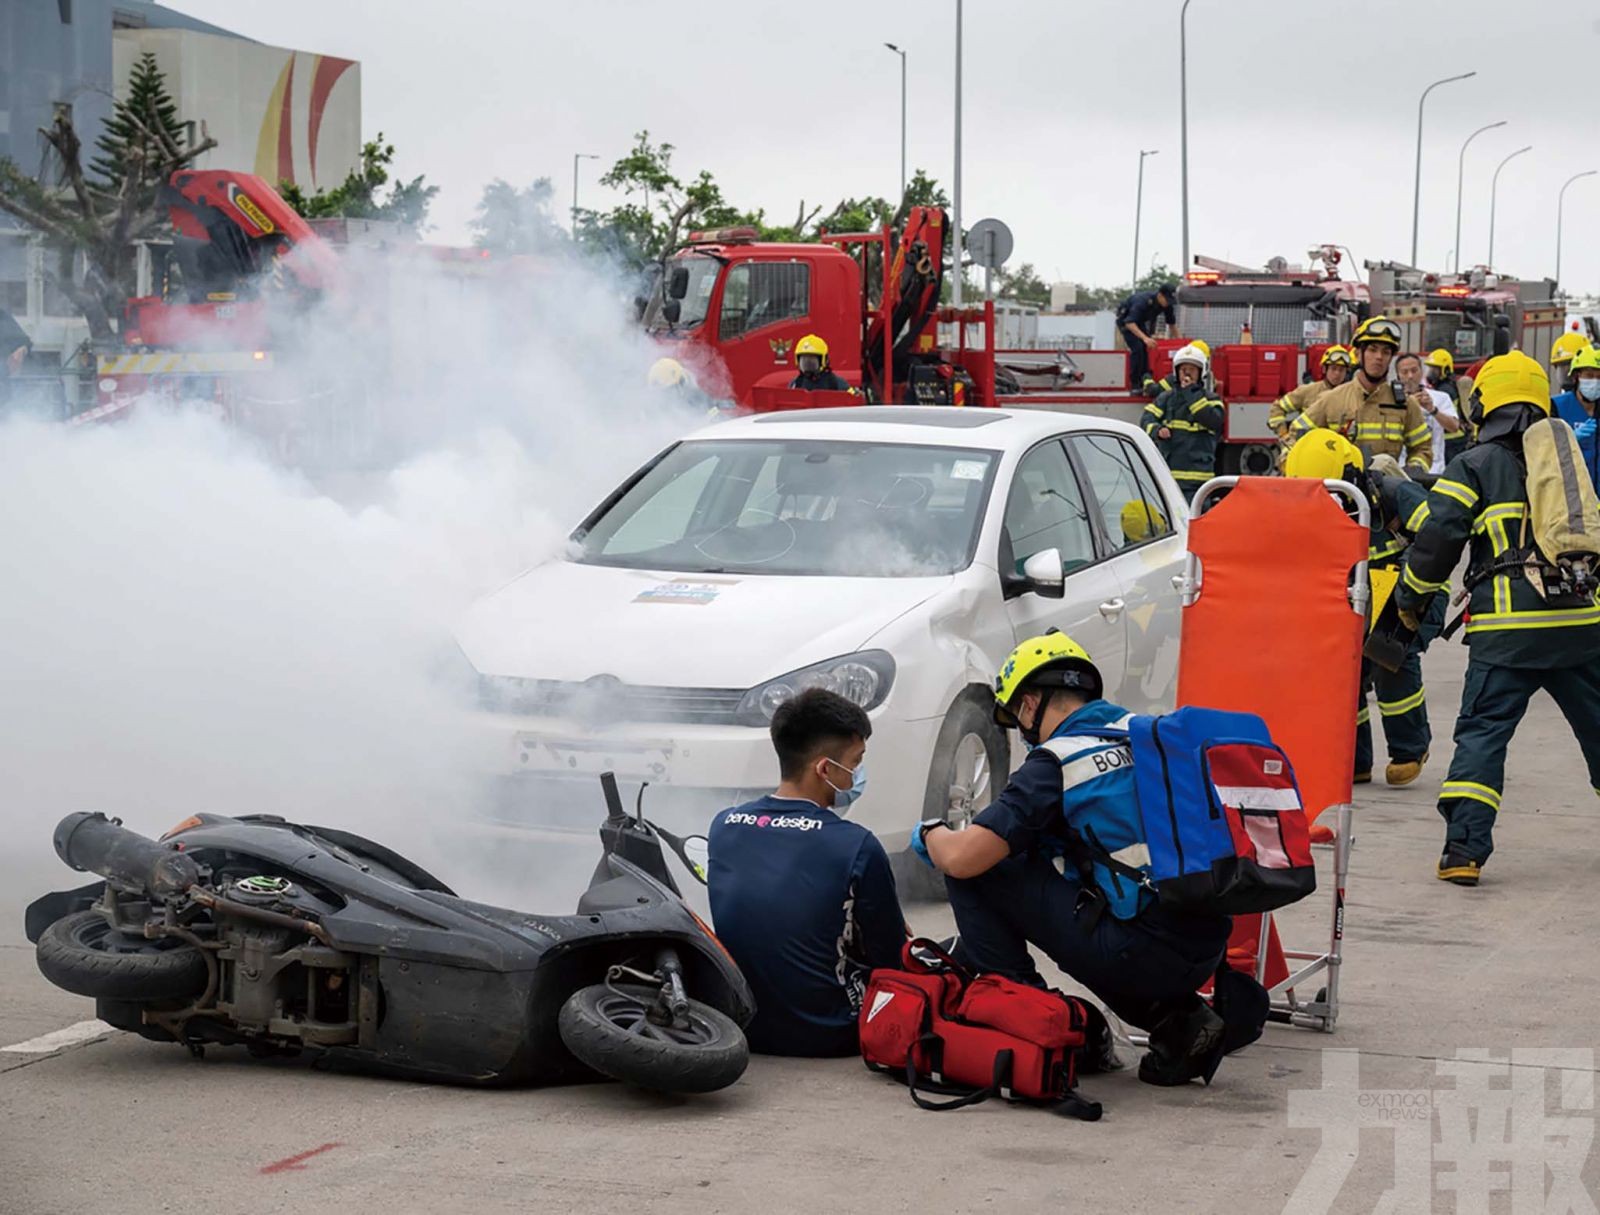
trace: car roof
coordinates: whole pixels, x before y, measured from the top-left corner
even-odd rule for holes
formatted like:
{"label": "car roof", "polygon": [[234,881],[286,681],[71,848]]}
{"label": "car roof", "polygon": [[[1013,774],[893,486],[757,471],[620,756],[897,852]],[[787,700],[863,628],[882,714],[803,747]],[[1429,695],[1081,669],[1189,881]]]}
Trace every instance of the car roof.
{"label": "car roof", "polygon": [[747,415],[714,424],[687,437],[697,440],[771,439],[836,440],[1008,450],[1026,446],[1060,433],[1089,430],[1136,434],[1138,429],[1126,423],[1097,416],[1076,415],[1045,409],[1017,410],[998,408],[881,405],[776,411]]}

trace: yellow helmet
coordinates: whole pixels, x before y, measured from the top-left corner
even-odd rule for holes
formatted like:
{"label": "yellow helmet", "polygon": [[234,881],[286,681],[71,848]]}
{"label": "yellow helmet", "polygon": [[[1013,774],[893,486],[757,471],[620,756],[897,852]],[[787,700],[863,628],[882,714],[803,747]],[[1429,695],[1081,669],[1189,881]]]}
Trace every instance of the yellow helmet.
{"label": "yellow helmet", "polygon": [[1571,361],[1577,353],[1591,345],[1587,337],[1577,331],[1568,331],[1553,341],[1550,359],[1552,366]]}
{"label": "yellow helmet", "polygon": [[1308,432],[1294,443],[1284,461],[1284,474],[1288,477],[1322,480],[1346,480],[1346,468],[1353,467],[1359,471],[1364,469],[1365,461],[1361,450],[1338,432],[1325,428],[1317,428]]}
{"label": "yellow helmet", "polygon": [[1358,351],[1364,346],[1370,344],[1388,345],[1397,351],[1401,348],[1401,330],[1397,324],[1385,316],[1379,315],[1370,318],[1359,325],[1352,336],[1351,348]]}
{"label": "yellow helmet", "polygon": [[674,388],[689,382],[691,378],[681,363],[670,357],[663,357],[656,360],[651,366],[648,372],[647,381],[650,387],[661,389]]}
{"label": "yellow helmet", "polygon": [[1165,517],[1157,505],[1144,499],[1136,498],[1126,503],[1120,513],[1120,524],[1126,542],[1133,544],[1166,534],[1168,525]]}
{"label": "yellow helmet", "polygon": [[994,686],[995,704],[993,715],[995,722],[1005,728],[1019,728],[1020,724],[1012,711],[1012,706],[1029,685],[1083,690],[1091,699],[1098,699],[1103,693],[1102,678],[1086,651],[1068,636],[1055,629],[1024,641],[1013,650],[997,675]]}
{"label": "yellow helmet", "polygon": [[1548,374],[1539,363],[1519,350],[1491,358],[1485,362],[1474,382],[1473,403],[1475,410],[1486,416],[1501,406],[1511,404],[1530,404],[1548,415],[1551,405]]}
{"label": "yellow helmet", "polygon": [[1430,352],[1423,361],[1425,365],[1440,369],[1448,375],[1454,373],[1454,365],[1453,358],[1449,351],[1439,348]]}
{"label": "yellow helmet", "polygon": [[1354,360],[1350,349],[1341,345],[1331,345],[1324,351],[1321,362],[1322,367],[1333,365],[1349,367],[1354,366]]}
{"label": "yellow helmet", "polygon": [[794,352],[797,361],[800,356],[809,354],[818,356],[821,360],[822,366],[827,367],[829,351],[827,343],[817,334],[808,334],[797,342]]}
{"label": "yellow helmet", "polygon": [[1191,345],[1196,347],[1206,355],[1208,360],[1211,356],[1212,351],[1208,343],[1202,339],[1197,338],[1192,340]]}
{"label": "yellow helmet", "polygon": [[1588,346],[1576,354],[1571,362],[1569,370],[1574,375],[1583,370],[1600,370],[1600,350],[1592,346]]}

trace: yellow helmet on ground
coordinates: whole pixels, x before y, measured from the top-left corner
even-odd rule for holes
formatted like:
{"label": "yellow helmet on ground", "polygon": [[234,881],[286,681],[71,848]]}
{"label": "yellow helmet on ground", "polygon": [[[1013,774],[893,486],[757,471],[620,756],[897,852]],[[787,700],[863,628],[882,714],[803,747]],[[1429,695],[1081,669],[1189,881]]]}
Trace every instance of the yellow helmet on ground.
{"label": "yellow helmet on ground", "polygon": [[1399,325],[1385,316],[1379,315],[1370,318],[1359,325],[1352,336],[1351,348],[1358,351],[1365,345],[1374,344],[1388,345],[1397,351],[1401,348],[1401,331]]}
{"label": "yellow helmet on ground", "polygon": [[1354,366],[1354,360],[1350,349],[1341,345],[1331,345],[1324,351],[1321,361],[1321,366],[1325,368],[1330,365],[1349,367]]}
{"label": "yellow helmet on ground", "polygon": [[1432,367],[1442,370],[1446,375],[1454,374],[1454,365],[1453,358],[1449,351],[1439,348],[1430,352],[1423,361],[1426,366]]}
{"label": "yellow helmet on ground", "polygon": [[1364,470],[1365,460],[1362,451],[1340,433],[1327,428],[1315,428],[1297,440],[1286,456],[1283,469],[1285,476],[1321,480],[1346,480],[1346,469],[1352,467],[1358,471]]}
{"label": "yellow helmet on ground", "polygon": [[1554,340],[1552,345],[1550,361],[1553,366],[1571,361],[1580,350],[1590,347],[1591,343],[1583,334],[1575,331],[1569,331]]}
{"label": "yellow helmet on ground", "polygon": [[1584,370],[1600,370],[1600,349],[1590,346],[1578,352],[1572,360],[1569,369],[1573,376]]}
{"label": "yellow helmet on ground", "polygon": [[1551,408],[1549,376],[1538,362],[1519,350],[1491,358],[1485,362],[1474,382],[1473,401],[1476,410],[1485,416],[1502,406],[1512,404],[1530,404],[1548,414]]}
{"label": "yellow helmet on ground", "polygon": [[1168,529],[1167,521],[1161,510],[1154,504],[1144,499],[1138,498],[1126,502],[1120,513],[1121,530],[1127,543],[1139,543],[1157,536],[1165,535]]}
{"label": "yellow helmet on ground", "polygon": [[1007,729],[1021,726],[1011,709],[1028,687],[1068,688],[1082,691],[1089,699],[1099,699],[1103,691],[1103,681],[1087,652],[1068,636],[1055,629],[1024,641],[1013,650],[998,674],[994,686],[995,704],[993,715],[996,723]]}
{"label": "yellow helmet on ground", "polygon": [[823,367],[827,366],[829,351],[827,343],[818,335],[813,333],[802,337],[797,343],[794,350],[794,354],[797,361],[803,355],[815,355],[819,357]]}
{"label": "yellow helmet on ground", "polygon": [[675,388],[691,381],[691,378],[686,370],[677,360],[670,357],[663,357],[656,360],[649,369],[647,380],[650,387],[660,389]]}

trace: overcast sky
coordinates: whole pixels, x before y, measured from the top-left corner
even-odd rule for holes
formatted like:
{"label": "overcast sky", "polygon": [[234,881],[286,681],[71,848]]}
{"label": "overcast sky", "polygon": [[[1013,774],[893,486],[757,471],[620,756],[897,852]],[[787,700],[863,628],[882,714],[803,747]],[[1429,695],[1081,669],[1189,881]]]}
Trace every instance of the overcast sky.
{"label": "overcast sky", "polygon": [[[881,44],[895,41],[909,52],[909,161],[948,185],[952,176],[954,0],[812,0],[808,3],[495,0],[282,0],[248,7],[229,0],[166,0],[176,8],[266,42],[361,60],[364,128],[396,143],[400,170],[440,185],[431,240],[461,243],[484,182],[552,177],[562,212],[571,202],[573,152],[600,154],[582,165],[584,206],[610,203],[594,181],[642,127],[677,146],[677,168],[711,170],[733,202],[787,221],[802,202],[831,206],[841,195],[896,194],[899,165],[899,60]],[[1462,266],[1487,259],[1491,173],[1503,155],[1532,143],[1500,176],[1495,261],[1525,278],[1554,273],[1557,190],[1571,174],[1600,166],[1600,0],[1194,0],[1189,9],[1191,250],[1254,265],[1277,253],[1296,261],[1322,241],[1348,245],[1358,259],[1409,258],[1417,98],[1431,80],[1475,69],[1478,77],[1434,90],[1426,111],[1419,262],[1444,269],[1454,241],[1458,150],[1474,128],[1505,118],[1509,125],[1478,137],[1466,155]],[[1138,149],[1159,150],[1147,163],[1141,263],[1181,261],[1178,0],[966,0],[963,224],[997,215],[1016,233],[1015,262],[1032,261],[1045,278],[1109,284],[1129,277]],[[1600,176],[1573,184],[1567,195],[1563,277],[1570,290],[1600,292]]]}

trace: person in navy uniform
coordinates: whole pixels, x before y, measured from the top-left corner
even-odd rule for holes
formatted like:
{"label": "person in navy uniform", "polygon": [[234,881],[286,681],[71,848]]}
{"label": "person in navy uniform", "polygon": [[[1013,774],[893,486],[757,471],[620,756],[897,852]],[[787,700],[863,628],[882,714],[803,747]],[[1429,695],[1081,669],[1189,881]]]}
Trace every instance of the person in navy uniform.
{"label": "person in navy uniform", "polygon": [[778,707],[769,730],[779,762],[780,782],[772,794],[717,814],[709,830],[708,888],[715,930],[753,989],[757,1011],[746,1031],[752,1050],[767,1054],[809,1056],[849,1055],[859,1051],[857,1019],[870,970],[898,966],[907,934],[888,857],[875,835],[842,816],[866,788],[865,753],[872,726],[864,709],[835,692],[813,687]]}

